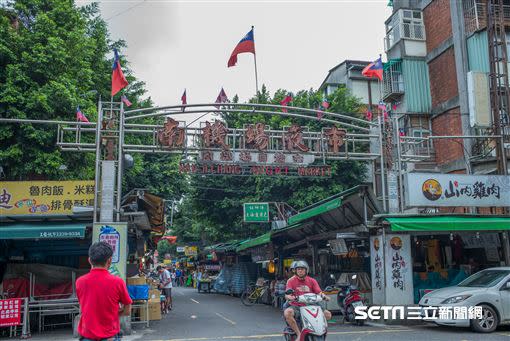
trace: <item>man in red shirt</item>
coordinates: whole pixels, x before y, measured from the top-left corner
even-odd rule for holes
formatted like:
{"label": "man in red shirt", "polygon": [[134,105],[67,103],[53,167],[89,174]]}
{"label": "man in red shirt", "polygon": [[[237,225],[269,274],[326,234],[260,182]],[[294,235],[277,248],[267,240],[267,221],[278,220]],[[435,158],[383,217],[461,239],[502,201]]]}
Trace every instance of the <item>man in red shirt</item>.
{"label": "man in red shirt", "polygon": [[111,275],[108,270],[112,261],[113,250],[109,244],[104,242],[94,242],[89,249],[89,262],[92,267],[91,271],[87,274],[79,278],[76,282],[76,289],[81,311],[81,318],[78,327],[78,331],[83,341],[111,341],[120,340],[119,334],[120,328],[119,316],[124,315],[129,316],[130,314],[132,301],[128,293],[126,285],[121,278]]}
{"label": "man in red shirt", "polygon": [[[320,294],[324,300],[329,300],[329,298],[323,294],[318,282],[313,278],[308,276],[309,267],[306,261],[299,261],[294,264],[295,273],[296,275],[292,277],[287,281],[286,290],[292,289],[295,292],[291,295],[285,295],[285,297],[289,302],[290,306],[284,311],[284,315],[287,322],[296,334],[296,339],[299,340],[300,336],[300,331],[296,321],[296,317],[299,316],[299,307],[305,305],[295,301],[298,296],[308,293]],[[322,309],[327,320],[331,319],[332,315],[328,310]]]}

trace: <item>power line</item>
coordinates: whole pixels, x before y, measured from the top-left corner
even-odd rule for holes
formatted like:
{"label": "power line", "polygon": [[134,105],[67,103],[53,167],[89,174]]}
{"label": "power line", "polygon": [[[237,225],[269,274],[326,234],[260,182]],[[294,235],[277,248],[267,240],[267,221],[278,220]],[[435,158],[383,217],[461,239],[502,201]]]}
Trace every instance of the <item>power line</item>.
{"label": "power line", "polygon": [[142,0],[142,1],[120,12],[111,16],[110,17],[105,19],[105,21],[108,21],[125,13],[139,6],[148,0]]}

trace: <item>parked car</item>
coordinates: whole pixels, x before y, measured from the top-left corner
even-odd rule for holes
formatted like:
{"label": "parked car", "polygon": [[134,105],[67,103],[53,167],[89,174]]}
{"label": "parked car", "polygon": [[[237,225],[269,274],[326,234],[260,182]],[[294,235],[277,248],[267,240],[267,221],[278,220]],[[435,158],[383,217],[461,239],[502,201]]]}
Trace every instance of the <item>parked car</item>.
{"label": "parked car", "polygon": [[482,317],[478,319],[437,319],[433,320],[435,324],[462,327],[471,327],[475,332],[488,333],[493,332],[500,324],[510,324],[510,267],[496,267],[483,270],[472,275],[455,286],[438,289],[424,295],[418,304],[424,309],[427,307],[435,307],[439,310],[442,307],[452,307],[452,311],[457,307],[481,307],[482,311]]}

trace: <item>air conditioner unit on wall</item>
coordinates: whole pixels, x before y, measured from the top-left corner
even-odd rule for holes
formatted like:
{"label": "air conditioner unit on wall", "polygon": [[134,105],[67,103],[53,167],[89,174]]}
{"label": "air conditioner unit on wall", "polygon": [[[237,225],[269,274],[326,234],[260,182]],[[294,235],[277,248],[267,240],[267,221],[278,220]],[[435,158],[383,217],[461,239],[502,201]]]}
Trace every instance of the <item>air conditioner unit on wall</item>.
{"label": "air conditioner unit on wall", "polygon": [[468,97],[469,107],[470,125],[473,127],[478,127],[483,128],[492,126],[492,118],[490,106],[490,98],[488,72],[470,71],[467,74]]}

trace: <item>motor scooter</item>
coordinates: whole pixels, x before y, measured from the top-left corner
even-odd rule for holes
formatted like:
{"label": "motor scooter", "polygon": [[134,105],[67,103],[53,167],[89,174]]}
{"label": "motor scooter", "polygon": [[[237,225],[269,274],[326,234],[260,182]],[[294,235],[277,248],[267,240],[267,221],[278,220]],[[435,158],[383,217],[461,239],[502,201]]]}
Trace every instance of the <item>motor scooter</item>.
{"label": "motor scooter", "polygon": [[[327,330],[327,322],[322,309],[322,307],[318,304],[323,301],[322,297],[320,295],[312,293],[307,293],[297,297],[296,302],[306,304],[303,306],[299,307],[300,317],[295,319],[301,332],[301,336],[299,340],[297,340],[295,332],[292,329],[288,324],[284,331],[284,336],[286,341],[323,341],[326,340]],[[291,288],[284,293],[291,296],[294,292]],[[332,290],[332,288],[325,288],[326,291]]]}
{"label": "motor scooter", "polygon": [[[339,290],[337,297],[337,301],[340,311],[343,316],[344,321],[350,322],[355,324],[361,326],[363,325],[365,321],[361,319],[355,319],[356,316],[355,309],[358,306],[364,306],[365,304],[362,297],[361,298],[360,292],[355,285],[349,284],[337,284],[336,286]],[[354,274],[351,278],[354,280],[358,277]]]}

